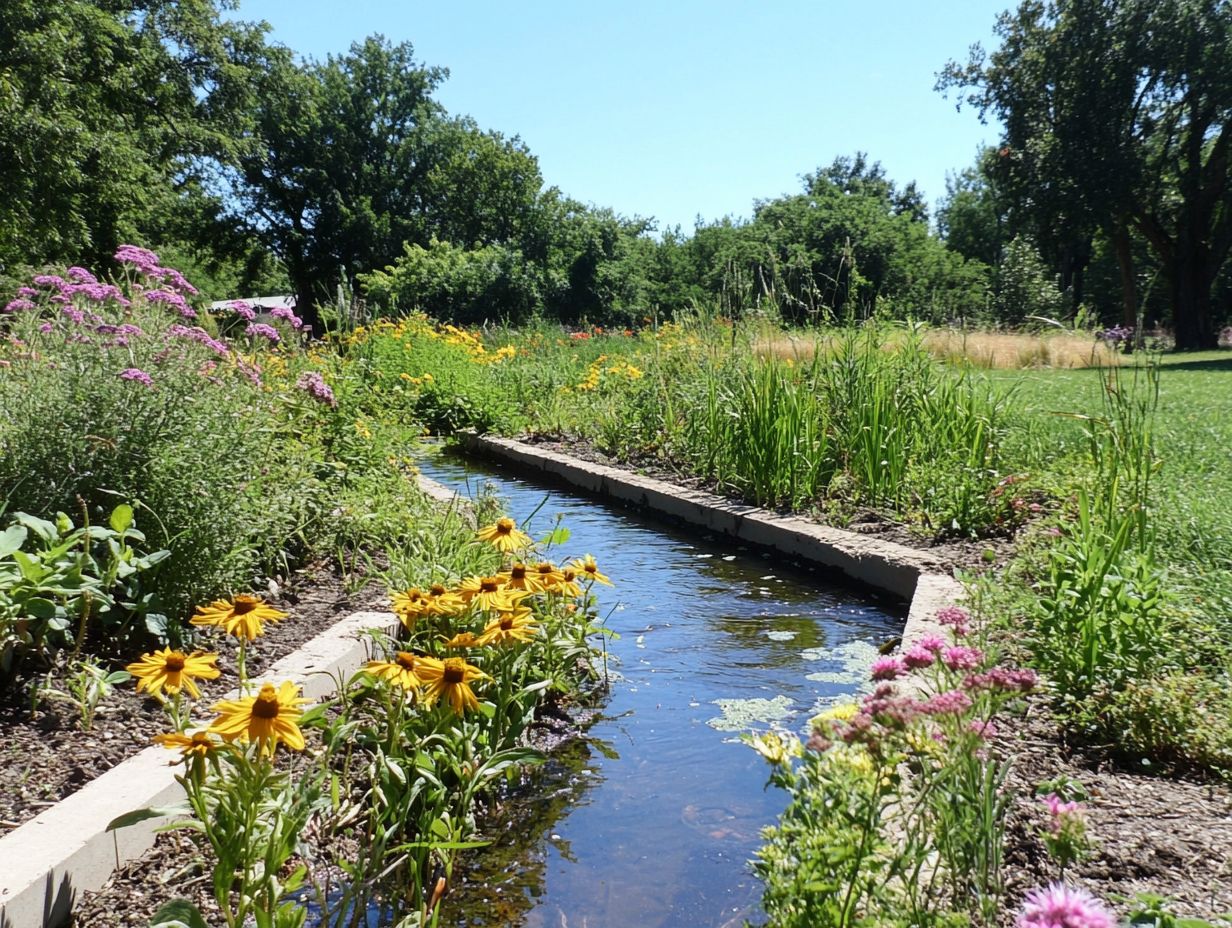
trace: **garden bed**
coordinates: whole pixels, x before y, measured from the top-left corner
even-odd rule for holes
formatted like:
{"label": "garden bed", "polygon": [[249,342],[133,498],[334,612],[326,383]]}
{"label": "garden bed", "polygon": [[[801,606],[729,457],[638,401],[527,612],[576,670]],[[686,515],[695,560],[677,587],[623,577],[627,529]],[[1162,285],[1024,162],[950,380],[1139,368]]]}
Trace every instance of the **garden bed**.
{"label": "garden bed", "polygon": [[[0,728],[4,733],[0,762],[6,771],[5,788],[0,791],[0,837],[81,788],[87,782],[150,745],[152,736],[166,730],[166,717],[152,698],[137,693],[133,683],[119,685],[101,702],[90,730],[82,731],[77,708],[54,699],[43,699],[33,713],[23,688],[7,689],[5,702],[0,705]],[[292,652],[346,615],[376,606],[385,596],[371,589],[352,592],[334,570],[321,565],[302,571],[269,602],[291,615],[284,621],[270,625],[248,657],[249,674],[260,676],[270,664]],[[236,687],[236,640],[219,634],[209,645],[220,654],[221,677],[201,683],[204,707]],[[66,684],[60,679],[52,684],[62,689]]]}

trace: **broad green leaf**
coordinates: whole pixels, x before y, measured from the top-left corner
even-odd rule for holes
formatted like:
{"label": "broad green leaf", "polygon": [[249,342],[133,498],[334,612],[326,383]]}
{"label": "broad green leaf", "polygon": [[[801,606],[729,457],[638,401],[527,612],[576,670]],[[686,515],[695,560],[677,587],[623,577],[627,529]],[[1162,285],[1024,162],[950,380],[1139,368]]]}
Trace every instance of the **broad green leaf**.
{"label": "broad green leaf", "polygon": [[28,535],[28,530],[22,525],[12,525],[0,535],[0,558],[7,557],[22,547]]}
{"label": "broad green leaf", "polygon": [[133,524],[134,518],[134,510],[129,504],[120,504],[114,508],[109,517],[109,524],[115,532],[122,534]]}
{"label": "broad green leaf", "polygon": [[195,905],[187,899],[176,899],[164,904],[153,916],[150,923],[150,928],[208,928],[206,921]]}

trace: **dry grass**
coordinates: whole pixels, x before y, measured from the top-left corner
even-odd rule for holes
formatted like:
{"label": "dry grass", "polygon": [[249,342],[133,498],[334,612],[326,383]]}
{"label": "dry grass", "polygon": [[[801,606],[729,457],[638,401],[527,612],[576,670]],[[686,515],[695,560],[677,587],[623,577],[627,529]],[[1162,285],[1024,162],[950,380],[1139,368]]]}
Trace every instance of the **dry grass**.
{"label": "dry grass", "polygon": [[[928,331],[923,337],[923,345],[937,359],[952,363],[966,363],[979,368],[1006,370],[1042,368],[1066,369],[1121,365],[1126,357],[1088,335],[1060,331],[1033,334],[981,331],[971,332],[940,329]],[[833,337],[777,334],[758,339],[755,345],[756,354],[801,362],[810,361],[818,350],[827,351],[833,342]],[[885,345],[892,348],[897,339],[891,335]]]}

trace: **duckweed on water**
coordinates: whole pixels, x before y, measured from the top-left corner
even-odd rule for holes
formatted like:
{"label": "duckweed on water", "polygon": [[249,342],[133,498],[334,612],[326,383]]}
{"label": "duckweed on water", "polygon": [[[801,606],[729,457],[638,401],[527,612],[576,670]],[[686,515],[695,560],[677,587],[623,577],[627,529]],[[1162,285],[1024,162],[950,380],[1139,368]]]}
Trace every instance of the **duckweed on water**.
{"label": "duckweed on water", "polygon": [[785,719],[793,713],[793,701],[783,694],[770,699],[760,698],[748,698],[744,699],[732,698],[713,700],[713,704],[718,705],[723,714],[707,721],[708,725],[720,731],[742,731],[747,730],[759,724],[767,725]]}

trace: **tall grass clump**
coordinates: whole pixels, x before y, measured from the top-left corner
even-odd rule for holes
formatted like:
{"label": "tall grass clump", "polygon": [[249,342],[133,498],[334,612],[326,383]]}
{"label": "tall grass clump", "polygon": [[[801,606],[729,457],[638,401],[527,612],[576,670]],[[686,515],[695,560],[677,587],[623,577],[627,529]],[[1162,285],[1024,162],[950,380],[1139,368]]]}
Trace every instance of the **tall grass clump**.
{"label": "tall grass clump", "polygon": [[930,357],[917,338],[909,339],[888,351],[875,329],[839,332],[803,363],[787,358],[732,355],[702,370],[694,397],[680,404],[690,411],[677,432],[682,454],[698,474],[727,490],[764,505],[804,508],[830,497],[890,509],[940,531],[976,532],[988,529],[1000,516],[995,488],[1002,477],[998,446],[1006,424],[1007,399],[974,374],[944,368]]}

